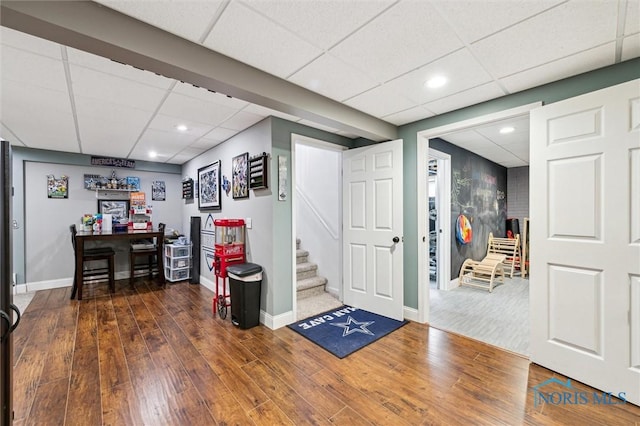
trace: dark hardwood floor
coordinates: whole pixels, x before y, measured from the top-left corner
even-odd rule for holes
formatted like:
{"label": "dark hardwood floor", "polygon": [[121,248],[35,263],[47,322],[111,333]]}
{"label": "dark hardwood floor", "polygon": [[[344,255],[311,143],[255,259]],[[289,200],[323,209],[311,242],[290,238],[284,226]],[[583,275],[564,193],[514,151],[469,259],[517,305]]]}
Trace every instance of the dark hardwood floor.
{"label": "dark hardwood floor", "polygon": [[[211,314],[212,293],[202,286],[185,283],[168,284],[164,289],[139,279],[133,292],[126,281],[117,282],[117,293],[109,295],[106,284],[85,286],[84,301],[69,300],[70,288],[41,291],[35,295],[14,335],[14,375],[13,396],[16,425],[178,425],[374,424],[389,425],[446,424],[640,425],[640,408],[630,404],[606,405],[573,405],[535,404],[532,387],[552,377],[566,379],[515,355],[475,341],[412,322],[341,361],[286,327],[274,331],[262,326],[243,331]],[[591,388],[572,381],[575,391],[594,392]]]}

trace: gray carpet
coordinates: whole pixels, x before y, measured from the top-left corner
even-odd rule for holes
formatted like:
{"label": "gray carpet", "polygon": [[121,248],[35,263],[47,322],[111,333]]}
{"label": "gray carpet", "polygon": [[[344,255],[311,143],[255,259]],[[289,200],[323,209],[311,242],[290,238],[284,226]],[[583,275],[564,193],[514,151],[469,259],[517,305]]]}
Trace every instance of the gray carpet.
{"label": "gray carpet", "polygon": [[505,283],[493,288],[493,292],[469,287],[458,287],[449,291],[430,289],[430,317],[429,324],[434,327],[453,332],[478,340],[527,356],[529,355],[529,280],[517,277],[510,279],[505,277]]}

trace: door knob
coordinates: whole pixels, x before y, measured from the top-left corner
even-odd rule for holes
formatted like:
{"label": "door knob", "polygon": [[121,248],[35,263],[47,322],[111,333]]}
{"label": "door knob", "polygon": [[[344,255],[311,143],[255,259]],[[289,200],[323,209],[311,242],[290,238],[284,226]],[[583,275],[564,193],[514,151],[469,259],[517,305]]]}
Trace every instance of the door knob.
{"label": "door knob", "polygon": [[395,243],[399,243],[400,242],[400,238],[396,236],[391,240]]}

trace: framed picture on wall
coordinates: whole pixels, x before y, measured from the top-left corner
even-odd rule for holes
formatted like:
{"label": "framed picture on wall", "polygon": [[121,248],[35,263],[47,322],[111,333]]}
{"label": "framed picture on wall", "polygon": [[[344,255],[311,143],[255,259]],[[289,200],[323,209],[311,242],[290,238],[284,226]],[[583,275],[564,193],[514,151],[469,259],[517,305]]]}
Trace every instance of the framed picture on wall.
{"label": "framed picture on wall", "polygon": [[163,181],[153,181],[152,184],[152,200],[157,201],[162,201],[166,200],[166,189],[165,182]]}
{"label": "framed picture on wall", "polygon": [[98,199],[98,213],[105,214],[111,214],[114,222],[121,223],[127,223],[129,216],[129,200],[118,200]]}
{"label": "framed picture on wall", "polygon": [[220,172],[221,162],[219,160],[209,165],[198,169],[198,205],[200,210],[221,210],[221,191]]}
{"label": "framed picture on wall", "polygon": [[248,153],[244,153],[233,158],[232,163],[232,191],[234,199],[245,198],[249,197],[248,177]]}

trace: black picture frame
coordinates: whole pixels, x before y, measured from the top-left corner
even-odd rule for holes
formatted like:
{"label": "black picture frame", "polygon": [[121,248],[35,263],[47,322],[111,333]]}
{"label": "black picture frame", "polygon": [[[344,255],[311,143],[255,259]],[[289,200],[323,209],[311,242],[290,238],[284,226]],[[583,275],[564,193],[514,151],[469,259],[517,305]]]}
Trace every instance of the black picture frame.
{"label": "black picture frame", "polygon": [[248,152],[234,157],[232,161],[232,194],[234,199],[249,198],[248,168]]}
{"label": "black picture frame", "polygon": [[219,160],[209,165],[198,169],[198,204],[199,210],[221,210],[221,184],[220,180],[221,170],[221,161]]}
{"label": "black picture frame", "polygon": [[114,221],[118,223],[122,223],[121,220],[129,218],[129,200],[122,200],[102,199],[98,199],[98,213],[105,214],[111,214]]}

